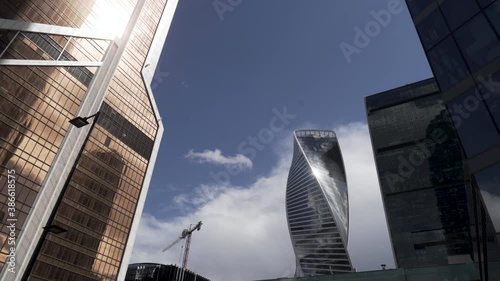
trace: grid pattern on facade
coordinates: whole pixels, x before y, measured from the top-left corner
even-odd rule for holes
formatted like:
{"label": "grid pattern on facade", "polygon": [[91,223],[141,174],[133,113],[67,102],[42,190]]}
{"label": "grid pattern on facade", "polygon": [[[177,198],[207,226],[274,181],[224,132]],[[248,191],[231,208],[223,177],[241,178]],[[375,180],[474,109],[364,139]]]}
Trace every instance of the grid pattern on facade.
{"label": "grid pattern on facade", "polygon": [[[109,44],[109,40],[101,40],[25,32],[20,32],[8,30],[0,30],[0,53],[6,51],[3,55],[1,59],[32,59],[47,60],[52,59],[57,60],[80,61],[100,61],[103,57],[105,51]],[[0,18],[67,27],[84,28],[92,28],[92,22],[102,22],[106,15],[99,8],[99,3],[104,3],[107,1],[97,1],[93,4],[89,1],[66,0],[52,1],[39,1],[25,0],[23,1],[0,1]],[[81,77],[78,69],[74,69],[76,77]],[[33,49],[36,55],[26,51],[27,48]],[[80,72],[84,72],[89,76],[88,70],[81,68]],[[123,18],[127,13],[123,11]],[[85,8],[81,7],[85,4]],[[88,10],[92,7],[91,11]]]}
{"label": "grid pattern on facade", "polygon": [[[24,224],[38,193],[64,137],[69,127],[67,120],[73,118],[92,78],[97,68],[65,67],[29,67],[23,66],[11,67],[1,66],[0,70],[1,90],[0,103],[1,124],[0,161],[1,165],[0,186],[1,191],[0,200],[7,209],[7,192],[6,169],[15,169],[17,179],[16,186],[16,232],[18,236],[22,234]],[[3,59],[23,59],[46,60],[50,59],[75,60],[81,59],[88,60],[101,58],[108,43],[101,40],[91,41],[85,38],[69,38],[62,36],[0,30],[0,51]],[[65,24],[62,20],[47,14],[48,4],[35,5],[34,1],[0,1],[0,18],[22,20],[52,24]],[[8,250],[7,241],[7,225],[3,224],[0,233],[0,269],[3,267]],[[88,15],[81,9],[75,16],[73,23],[66,25],[78,27],[82,25],[82,19]],[[64,9],[71,5],[70,1],[60,1],[58,8]],[[2,209],[3,214],[7,211]]]}
{"label": "grid pattern on facade", "polygon": [[491,171],[497,169],[500,164],[500,8],[500,0],[474,0],[440,1],[428,0],[424,1],[406,0],[408,5],[412,18],[433,72],[454,122],[454,127],[466,158],[467,178],[472,184],[474,194],[478,195],[477,210],[478,233],[480,242],[478,248],[480,261],[484,266],[481,278],[493,280],[500,278],[500,274],[495,277],[489,276],[488,262],[500,259],[499,245],[500,221],[499,202],[491,198],[500,198],[500,181]]}
{"label": "grid pattern on facade", "polygon": [[111,82],[96,125],[86,146],[75,173],[55,218],[55,223],[69,231],[58,236],[49,234],[35,263],[31,279],[58,277],[64,280],[116,280],[118,272],[126,245],[152,148],[158,125],[140,73],[159,20],[166,2],[162,1],[146,1],[130,40],[120,61]]}
{"label": "grid pattern on facade", "polygon": [[[433,78],[397,89],[400,103],[393,103],[392,91],[378,94],[375,105],[369,103],[375,99],[366,97],[368,121],[383,200],[397,267],[409,268],[472,262],[476,259],[473,248],[474,230],[472,195],[464,180],[461,149],[444,103]],[[390,106],[378,106],[384,99]]]}
{"label": "grid pattern on facade", "polygon": [[[115,280],[121,263],[148,163],[158,126],[140,71],[167,1],[146,1],[146,2],[113,78],[101,111],[101,117],[93,130],[57,212],[54,223],[68,231],[62,235],[48,234],[32,271],[31,280]],[[73,118],[97,69],[89,67],[52,67],[0,66],[2,127],[0,147],[1,169],[0,186],[3,194],[7,194],[6,169],[15,169],[17,173],[17,236],[21,235],[23,224],[69,127],[68,120]],[[128,20],[137,1],[101,0],[89,1],[77,0],[39,1],[25,0],[21,1],[0,1],[0,18],[37,23],[101,31],[109,27],[124,27]],[[0,51],[3,59],[36,60],[101,61],[110,41],[96,39],[4,30],[0,30]],[[8,230],[4,224],[0,233],[0,270],[4,264],[8,248],[6,243]],[[1,195],[0,202],[6,202],[7,198]]]}
{"label": "grid pattern on facade", "polygon": [[[21,234],[26,219],[63,139],[69,127],[68,120],[74,116],[87,88],[67,70],[61,67],[0,67],[0,109],[0,124],[1,128],[0,139],[0,171],[0,200],[3,213],[7,213],[7,169],[13,169],[16,174],[16,212],[17,216],[16,233]],[[0,232],[0,268],[4,265],[8,251],[7,238],[8,231],[4,223]]]}
{"label": "grid pattern on facade", "polygon": [[500,115],[500,94],[498,85],[500,76],[500,43],[498,18],[500,17],[500,1],[460,1],[456,3],[451,1],[444,1],[440,4],[434,1],[407,1],[420,37],[436,79],[443,93],[449,93],[450,98],[446,101],[451,114],[456,117],[455,127],[467,157],[472,158],[487,150],[500,145],[500,133],[498,120]]}
{"label": "grid pattern on facade", "polygon": [[104,102],[100,110],[102,114],[98,120],[98,124],[102,126],[106,130],[114,137],[118,139],[144,158],[149,160],[152,150],[153,140],[136,127],[118,112],[113,109],[110,105]]}
{"label": "grid pattern on facade", "polygon": [[[345,182],[345,174],[341,157],[334,133],[330,131],[309,131],[301,130],[294,133],[294,154],[288,177],[286,193],[286,205],[288,225],[297,262],[296,269],[296,276],[303,276],[326,275],[335,272],[351,272],[352,268],[347,251],[347,225],[339,217],[342,211],[346,212],[347,206],[335,199],[342,191],[347,198],[347,192]],[[324,171],[331,181],[333,176],[345,184],[343,191],[333,180],[327,186],[319,177],[325,177]],[[315,153],[307,149],[313,147],[317,148],[316,144],[325,148]],[[335,162],[337,169],[329,165],[330,161]],[[312,167],[307,160],[316,162]],[[324,169],[318,168],[323,165]],[[343,169],[338,169],[340,165]]]}
{"label": "grid pattern on facade", "polygon": [[106,97],[106,101],[112,108],[123,116],[127,116],[129,120],[134,126],[138,128],[151,139],[155,139],[155,133],[158,127],[157,122],[152,110],[152,106],[145,88],[140,71],[143,67],[146,56],[153,38],[152,36],[156,30],[156,26],[161,16],[166,1],[147,1],[138,21],[141,23],[134,28],[131,35],[130,42],[125,50],[122,58],[119,63],[112,80]]}

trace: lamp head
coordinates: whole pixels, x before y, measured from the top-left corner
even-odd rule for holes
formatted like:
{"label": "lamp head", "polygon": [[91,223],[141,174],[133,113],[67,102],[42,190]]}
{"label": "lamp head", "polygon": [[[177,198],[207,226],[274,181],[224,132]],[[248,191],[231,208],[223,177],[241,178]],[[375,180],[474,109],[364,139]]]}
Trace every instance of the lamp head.
{"label": "lamp head", "polygon": [[89,124],[89,121],[88,123],[87,118],[84,118],[79,116],[69,121],[70,123],[78,128],[80,128]]}
{"label": "lamp head", "polygon": [[44,229],[48,232],[56,234],[60,234],[66,232],[67,232],[67,230],[59,226],[55,225],[50,225],[42,228]]}

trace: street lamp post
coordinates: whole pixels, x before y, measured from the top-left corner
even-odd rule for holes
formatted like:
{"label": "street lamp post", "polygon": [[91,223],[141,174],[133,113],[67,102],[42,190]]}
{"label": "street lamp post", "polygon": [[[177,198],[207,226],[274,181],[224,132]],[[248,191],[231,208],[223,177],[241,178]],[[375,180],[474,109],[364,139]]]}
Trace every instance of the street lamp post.
{"label": "street lamp post", "polygon": [[41,236],[30,259],[26,269],[23,274],[22,281],[27,281],[33,269],[36,259],[40,252],[44,241],[49,233],[59,234],[62,233],[67,232],[67,230],[59,226],[55,225],[53,221],[67,189],[78,164],[78,162],[84,150],[85,146],[96,123],[99,116],[99,112],[94,114],[87,117],[81,117],[79,116],[69,121],[70,123],[78,128],[80,128],[89,124],[87,120],[93,117],[94,118],[91,127],[88,132],[76,158],[64,184],[45,226],[43,227],[43,231]]}

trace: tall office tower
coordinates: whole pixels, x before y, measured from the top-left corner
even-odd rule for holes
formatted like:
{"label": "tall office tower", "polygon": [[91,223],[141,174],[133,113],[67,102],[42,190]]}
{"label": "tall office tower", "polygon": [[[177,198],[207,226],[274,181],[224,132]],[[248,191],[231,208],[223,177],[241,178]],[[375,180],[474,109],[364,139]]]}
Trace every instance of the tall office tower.
{"label": "tall office tower", "polygon": [[[499,264],[489,266],[489,263],[500,259],[499,255],[495,253],[500,239],[500,72],[500,0],[449,0],[445,1],[425,0],[406,0],[419,37],[439,87],[443,95],[443,99],[453,119],[455,129],[466,158],[466,178],[472,182],[474,195],[478,200],[477,204],[478,208],[477,212],[480,219],[492,218],[494,228],[490,234],[486,221],[481,222],[479,245],[482,268],[482,276],[486,281],[491,269],[500,268]],[[500,274],[497,277],[489,280],[500,280]]]}
{"label": "tall office tower", "polygon": [[177,5],[178,0],[63,0],[57,1],[41,0],[0,0],[0,216],[2,224],[0,231],[0,280],[124,280],[163,131],[163,127],[153,96],[150,84]]}
{"label": "tall office tower", "polygon": [[348,192],[344,165],[338,141],[334,132],[327,130],[296,130],[294,134],[294,152],[287,183],[286,194],[286,208],[288,224],[292,243],[296,258],[296,276],[310,276],[349,272],[353,271],[347,250],[348,234]]}
{"label": "tall office tower", "polygon": [[460,263],[471,263],[476,260],[473,243],[475,237],[472,192],[466,185],[464,178],[461,149],[451,121],[435,80],[432,78],[367,97],[366,106],[369,127],[384,207],[395,258],[396,265],[403,268],[424,267]]}

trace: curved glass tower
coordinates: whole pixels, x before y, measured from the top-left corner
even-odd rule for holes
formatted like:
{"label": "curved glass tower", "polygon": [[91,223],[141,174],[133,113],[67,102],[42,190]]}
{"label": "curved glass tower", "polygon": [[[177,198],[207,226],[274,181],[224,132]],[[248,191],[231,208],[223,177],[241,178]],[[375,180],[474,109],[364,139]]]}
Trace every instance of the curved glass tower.
{"label": "curved glass tower", "polygon": [[335,133],[329,130],[296,130],[294,134],[294,154],[288,177],[286,193],[286,212],[291,239],[296,257],[296,277],[322,275],[352,271],[352,266],[347,252],[348,232],[348,195],[346,177],[341,153]]}

